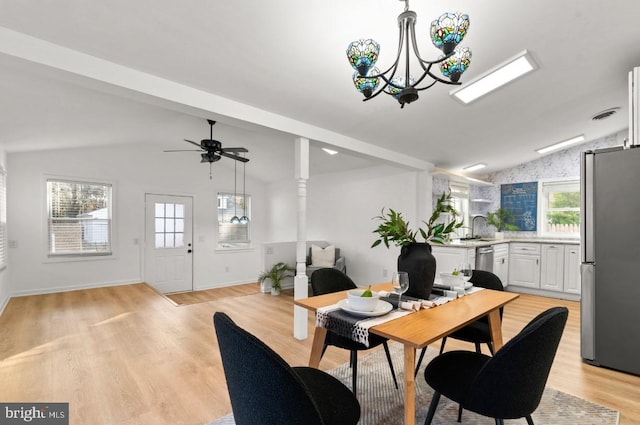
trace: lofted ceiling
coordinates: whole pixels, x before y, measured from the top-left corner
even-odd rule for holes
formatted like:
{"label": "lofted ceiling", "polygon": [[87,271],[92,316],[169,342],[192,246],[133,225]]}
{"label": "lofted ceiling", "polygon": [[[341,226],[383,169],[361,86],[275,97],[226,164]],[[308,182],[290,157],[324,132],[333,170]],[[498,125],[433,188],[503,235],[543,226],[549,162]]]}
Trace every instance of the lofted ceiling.
{"label": "lofted ceiling", "polygon": [[[468,13],[472,24],[463,45],[472,48],[473,60],[462,82],[477,76],[526,49],[536,61],[540,69],[467,106],[462,105],[447,94],[452,87],[439,85],[421,93],[418,101],[403,108],[386,94],[365,103],[354,89],[345,50],[351,40],[374,37],[382,46],[378,65],[385,69],[396,54],[397,34],[396,18],[405,4],[396,0],[281,0],[236,2],[212,0],[115,0],[104,2],[80,0],[0,1],[0,27],[218,96],[365,144],[352,148],[337,147],[341,154],[330,158],[318,148],[332,144],[336,137],[313,137],[311,156],[312,174],[377,164],[385,154],[373,153],[378,147],[457,172],[469,165],[483,161],[489,166],[476,176],[538,158],[534,150],[583,133],[588,141],[628,128],[628,71],[640,64],[640,24],[640,2],[633,0],[589,1],[579,0],[547,0],[411,1],[411,9],[417,12],[422,56],[433,58],[439,54],[427,39],[429,22],[448,10]],[[28,51],[22,58],[8,50],[27,50],[20,45],[0,50],[0,139],[7,152],[154,141],[160,149],[181,149],[184,138],[195,140],[208,137],[207,117],[219,120],[213,134],[227,146],[247,146],[253,165],[246,170],[269,181],[292,176],[293,142],[298,135],[287,127],[256,125],[212,108],[207,111],[178,108],[140,98],[128,88],[91,84],[90,79],[27,59],[36,55]],[[601,111],[619,106],[618,112],[605,120],[593,121],[591,117]],[[292,158],[284,166],[273,167],[284,158]]]}

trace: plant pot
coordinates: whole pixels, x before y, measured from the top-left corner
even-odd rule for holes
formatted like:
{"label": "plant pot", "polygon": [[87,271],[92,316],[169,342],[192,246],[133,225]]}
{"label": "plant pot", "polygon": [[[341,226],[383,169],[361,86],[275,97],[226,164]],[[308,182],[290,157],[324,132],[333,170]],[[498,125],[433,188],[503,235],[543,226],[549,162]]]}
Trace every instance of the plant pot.
{"label": "plant pot", "polygon": [[272,287],[271,281],[268,279],[264,279],[260,284],[260,291],[263,293],[267,293],[271,291]]}
{"label": "plant pot", "polygon": [[504,239],[504,232],[495,232],[494,237],[496,239],[500,240]]}
{"label": "plant pot", "polygon": [[431,245],[427,243],[412,243],[401,248],[401,252],[397,262],[397,269],[400,271],[406,271],[409,276],[409,288],[405,295],[427,300],[432,290],[435,276],[436,266],[436,260],[431,251]]}
{"label": "plant pot", "polygon": [[280,288],[276,288],[272,287],[270,291],[271,291],[271,295],[275,296],[280,295]]}

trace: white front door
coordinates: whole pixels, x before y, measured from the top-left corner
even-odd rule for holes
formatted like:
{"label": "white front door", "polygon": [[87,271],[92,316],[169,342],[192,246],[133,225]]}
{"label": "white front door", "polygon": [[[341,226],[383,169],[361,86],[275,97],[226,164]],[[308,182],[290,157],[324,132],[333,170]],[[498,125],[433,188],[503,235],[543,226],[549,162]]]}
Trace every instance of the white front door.
{"label": "white front door", "polygon": [[145,258],[144,275],[145,281],[162,293],[189,291],[193,289],[192,277],[193,273],[192,254],[192,197],[146,194],[145,199]]}

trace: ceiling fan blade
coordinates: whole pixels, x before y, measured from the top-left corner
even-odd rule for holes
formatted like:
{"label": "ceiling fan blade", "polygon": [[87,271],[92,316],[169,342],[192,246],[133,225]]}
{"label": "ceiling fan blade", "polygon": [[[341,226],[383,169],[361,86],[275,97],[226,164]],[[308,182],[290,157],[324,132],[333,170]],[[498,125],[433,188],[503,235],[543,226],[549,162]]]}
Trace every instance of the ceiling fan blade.
{"label": "ceiling fan blade", "polygon": [[248,152],[248,150],[246,148],[242,147],[232,147],[228,148],[222,148],[221,151],[224,152]]}
{"label": "ceiling fan blade", "polygon": [[198,143],[191,141],[187,139],[185,139],[183,140],[196,146],[197,146],[202,149],[202,146]]}
{"label": "ceiling fan blade", "polygon": [[162,152],[201,152],[201,150],[195,150],[189,149],[191,150],[165,150]]}
{"label": "ceiling fan blade", "polygon": [[249,161],[249,159],[241,156],[228,153],[220,151],[219,154],[228,158],[230,158],[241,162],[245,162],[245,163]]}

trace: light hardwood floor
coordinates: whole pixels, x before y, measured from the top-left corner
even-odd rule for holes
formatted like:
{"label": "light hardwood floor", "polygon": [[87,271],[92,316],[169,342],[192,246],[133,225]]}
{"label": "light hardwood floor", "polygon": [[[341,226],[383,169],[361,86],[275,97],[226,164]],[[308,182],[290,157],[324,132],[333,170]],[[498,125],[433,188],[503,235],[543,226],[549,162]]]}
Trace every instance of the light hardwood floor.
{"label": "light hardwood floor", "polygon": [[[15,298],[11,299],[0,319],[0,402],[70,402],[71,424],[111,425],[178,424],[190,425],[203,424],[231,412],[212,322],[214,311],[225,311],[241,326],[258,336],[293,365],[306,365],[312,340],[298,341],[292,337],[292,295],[286,291],[278,297],[260,293],[177,307],[145,284],[138,284]],[[583,364],[579,355],[579,303],[525,295],[505,308],[503,331],[506,340],[514,335],[536,314],[554,305],[567,305],[570,310],[569,320],[548,382],[549,386],[620,411],[622,425],[640,424],[640,377]],[[321,362],[321,368],[328,369],[348,361],[348,352],[330,348]],[[464,348],[471,349],[470,345],[450,340],[446,349]],[[313,318],[309,315],[309,335],[313,334]]]}

